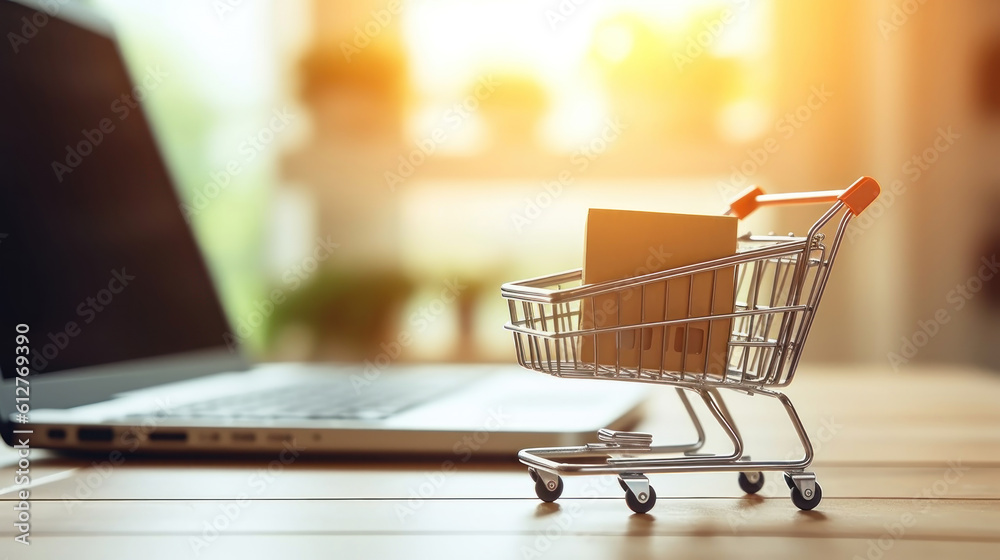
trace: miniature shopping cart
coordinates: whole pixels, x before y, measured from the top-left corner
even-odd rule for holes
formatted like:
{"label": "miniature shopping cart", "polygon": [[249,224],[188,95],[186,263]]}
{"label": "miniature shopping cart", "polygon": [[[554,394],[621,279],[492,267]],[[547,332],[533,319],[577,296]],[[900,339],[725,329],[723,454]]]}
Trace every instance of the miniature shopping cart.
{"label": "miniature shopping cart", "polygon": [[[597,442],[575,447],[523,449],[517,457],[527,466],[540,500],[554,502],[564,490],[561,475],[617,475],[629,508],[638,513],[649,512],[657,499],[646,473],[736,471],[741,489],[754,494],[764,486],[763,471],[782,471],[794,504],[803,511],[817,507],[823,495],[814,473],[805,471],[813,459],[813,449],[801,421],[788,397],[774,389],[790,385],[836,256],[851,218],[860,215],[881,192],[877,181],[865,176],[843,191],[767,195],[758,187],[751,187],[735,199],[726,213],[742,219],[761,206],[797,203],[833,203],[803,237],[742,235],[735,255],[706,262],[620,280],[583,285],[581,269],[502,285],[502,294],[509,304],[510,321],[505,328],[512,331],[518,361],[523,367],[559,377],[620,380],[673,386],[694,426],[698,440],[687,444],[653,445],[653,434],[600,429]],[[647,295],[657,289],[669,299],[668,283],[687,283],[688,310],[692,310],[695,278],[710,274],[715,287],[719,278],[731,274],[733,308],[675,319],[642,320],[637,324],[602,326],[586,319],[587,309],[596,309],[598,299],[614,298],[619,308],[628,293],[640,298],[640,306],[645,309]],[[743,438],[722,398],[720,388],[775,398],[783,405],[804,451],[800,459],[753,461],[744,452]],[[684,359],[678,368],[666,368],[664,359],[643,365],[642,357],[628,356],[632,346],[622,344],[623,337],[633,341],[653,333],[662,336],[666,348],[669,333],[681,332],[687,349],[687,332],[695,325],[732,333],[715,369],[708,364],[710,352],[703,352],[705,363]],[[723,455],[697,453],[705,443],[705,432],[686,392],[697,393],[733,444],[733,452]],[[616,357],[610,360],[584,350],[586,337],[594,349],[598,336],[617,338]],[[831,243],[827,230],[834,230]]]}

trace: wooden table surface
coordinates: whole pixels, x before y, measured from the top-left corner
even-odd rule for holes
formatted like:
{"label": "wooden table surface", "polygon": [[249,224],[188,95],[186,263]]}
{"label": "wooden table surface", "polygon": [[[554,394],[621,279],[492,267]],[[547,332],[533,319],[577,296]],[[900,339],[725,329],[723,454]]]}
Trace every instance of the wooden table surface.
{"label": "wooden table surface", "polygon": [[[101,457],[77,458],[32,451],[31,547],[13,543],[14,474],[17,458],[8,447],[0,451],[0,488],[4,521],[0,526],[0,558],[443,558],[778,558],[1000,558],[1000,375],[948,366],[917,368],[897,374],[873,367],[803,367],[788,391],[814,441],[817,457],[813,467],[825,494],[820,507],[805,513],[794,508],[779,474],[768,474],[766,487],[756,496],[743,496],[732,473],[652,475],[659,500],[650,515],[631,515],[614,477],[567,477],[564,495],[555,505],[538,502],[524,468],[513,462],[445,457],[417,461],[297,460],[286,465],[270,457],[237,460],[155,459],[128,457],[116,466]],[[749,454],[756,458],[792,456],[796,451],[794,437],[772,400],[736,395],[727,400],[741,426]],[[684,439],[690,434],[671,389],[659,389],[652,399],[642,428],[668,439]],[[709,431],[709,441],[726,442],[718,429]],[[458,464],[454,469],[442,468],[446,458]]]}

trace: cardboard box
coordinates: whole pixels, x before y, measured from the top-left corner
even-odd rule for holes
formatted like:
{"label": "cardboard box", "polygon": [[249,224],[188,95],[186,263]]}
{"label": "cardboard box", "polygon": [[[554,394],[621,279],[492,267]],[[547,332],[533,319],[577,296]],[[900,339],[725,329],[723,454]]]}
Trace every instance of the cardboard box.
{"label": "cardboard box", "polygon": [[[633,277],[707,261],[735,254],[737,245],[737,219],[729,216],[711,216],[599,209],[592,209],[588,212],[582,280],[588,284]],[[602,365],[628,367],[661,368],[671,371],[724,374],[727,363],[727,349],[731,328],[730,318],[668,327],[664,337],[664,327],[648,327],[621,331],[620,337],[614,333],[584,336],[581,342],[581,355],[585,361],[595,361]],[[612,294],[583,301],[581,323],[583,328],[637,325],[650,322],[732,312],[734,307],[734,266],[713,272],[705,272],[630,289],[619,296]]]}

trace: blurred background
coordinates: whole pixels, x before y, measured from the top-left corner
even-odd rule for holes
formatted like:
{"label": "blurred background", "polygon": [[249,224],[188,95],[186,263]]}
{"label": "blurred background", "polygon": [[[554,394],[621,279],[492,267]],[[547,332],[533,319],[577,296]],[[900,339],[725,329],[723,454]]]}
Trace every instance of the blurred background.
{"label": "blurred background", "polygon": [[[257,360],[513,361],[500,283],[580,267],[586,211],[589,206],[719,214],[730,197],[754,182],[771,192],[844,188],[861,175],[875,176],[883,185],[883,197],[853,224],[806,349],[806,361],[872,362],[903,369],[916,362],[960,362],[1000,368],[1000,282],[984,264],[1000,252],[1000,3],[990,0],[843,0],[835,3],[782,0],[704,0],[585,2],[581,0],[89,0],[115,22],[136,79],[157,68],[167,77],[142,93],[184,200],[183,207],[202,242],[237,334]],[[756,232],[803,232],[823,208],[762,211],[739,228]]]}

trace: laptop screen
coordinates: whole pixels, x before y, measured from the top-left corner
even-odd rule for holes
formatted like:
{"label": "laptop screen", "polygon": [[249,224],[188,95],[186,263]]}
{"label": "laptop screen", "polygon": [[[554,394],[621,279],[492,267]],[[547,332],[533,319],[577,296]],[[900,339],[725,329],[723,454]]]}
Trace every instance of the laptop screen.
{"label": "laptop screen", "polygon": [[7,350],[0,366],[4,379],[13,377],[15,336],[28,327],[32,375],[221,347],[228,325],[206,267],[182,211],[141,106],[142,90],[157,80],[169,80],[158,68],[147,68],[133,85],[114,41],[103,34],[14,3],[0,1],[0,29],[6,39],[0,47],[0,184],[0,342]]}

